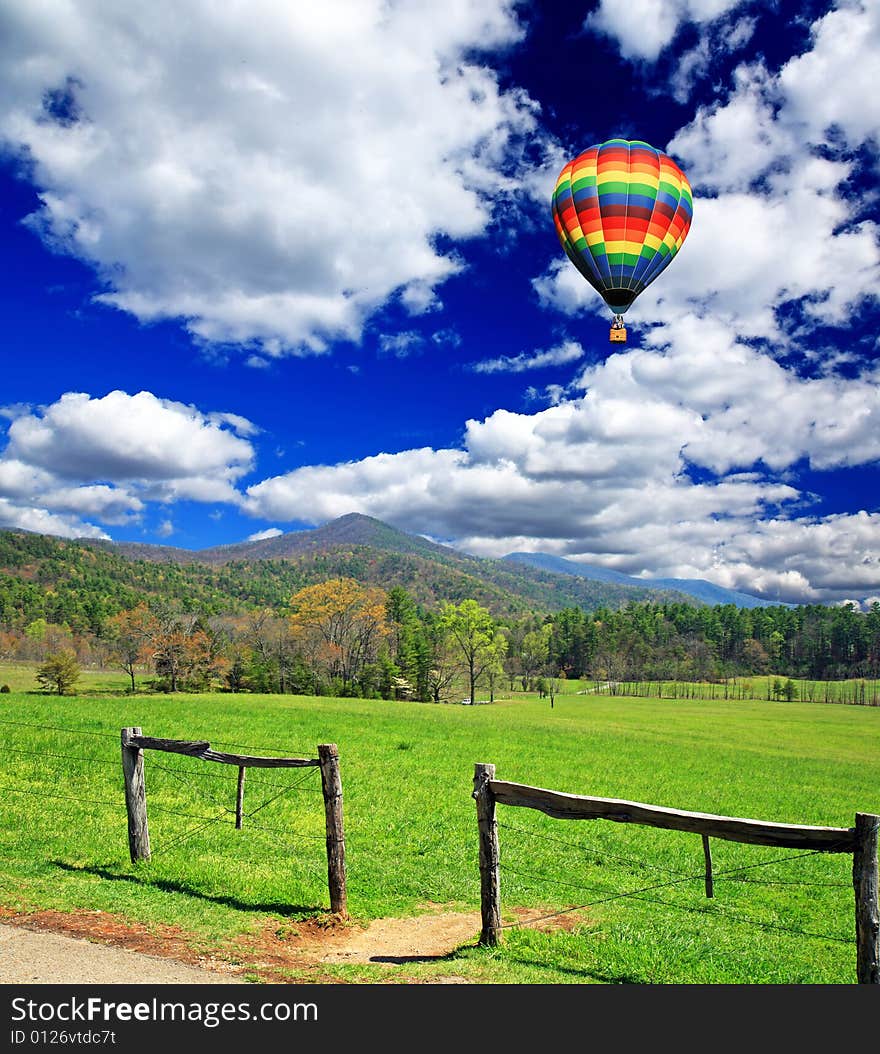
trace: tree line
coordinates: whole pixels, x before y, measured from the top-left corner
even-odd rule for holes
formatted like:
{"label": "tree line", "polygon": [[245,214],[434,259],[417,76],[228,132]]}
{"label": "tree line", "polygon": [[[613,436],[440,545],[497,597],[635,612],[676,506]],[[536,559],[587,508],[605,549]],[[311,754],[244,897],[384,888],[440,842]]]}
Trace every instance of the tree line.
{"label": "tree line", "polygon": [[585,678],[613,683],[717,681],[764,674],[820,680],[880,677],[880,604],[863,613],[851,605],[741,609],[731,605],[709,607],[677,603],[633,603],[620,609],[601,608],[591,613],[579,608],[500,619],[472,598],[424,606],[400,585],[387,590],[341,576],[295,590],[282,607],[260,605],[229,613],[195,610],[179,601],[140,600],[103,618],[95,632],[39,618],[25,625],[0,628],[0,658],[29,659],[71,675],[70,662],[58,664],[59,657],[72,656],[78,663],[122,669],[136,690],[138,677],[150,676],[159,690],[216,690],[412,699],[424,701],[493,701],[499,688],[536,690],[554,700],[561,678]]}

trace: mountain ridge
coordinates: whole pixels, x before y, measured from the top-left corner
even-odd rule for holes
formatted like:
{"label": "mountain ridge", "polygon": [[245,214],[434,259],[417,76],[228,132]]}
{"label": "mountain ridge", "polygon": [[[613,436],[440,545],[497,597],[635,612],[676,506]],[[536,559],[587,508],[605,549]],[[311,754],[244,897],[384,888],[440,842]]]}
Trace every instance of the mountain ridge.
{"label": "mountain ridge", "polygon": [[[115,583],[111,592],[160,598],[166,593],[191,597],[192,603],[209,604],[211,611],[238,610],[247,605],[284,606],[296,590],[334,577],[351,577],[366,585],[405,588],[416,602],[430,606],[473,598],[499,618],[527,613],[546,614],[571,606],[593,611],[603,607],[617,609],[631,602],[672,602],[704,605],[712,601],[671,586],[673,580],[641,581],[601,567],[586,575],[583,568],[544,554],[511,554],[501,558],[477,557],[355,512],[314,528],[198,550],[145,543],[87,539],[65,540],[32,532],[0,531],[0,571],[28,581],[41,581],[47,590],[79,589],[80,598],[93,589],[105,595],[108,581]],[[756,606],[767,602],[721,590],[719,603],[741,601],[740,606]],[[83,563],[78,553],[104,553],[100,572]]]}
{"label": "mountain ridge", "polygon": [[506,555],[504,559],[511,562],[538,567],[552,572],[586,578],[590,580],[674,590],[688,595],[708,605],[733,604],[738,607],[749,608],[769,606],[792,606],[779,601],[768,600],[741,591],[729,589],[703,579],[656,578],[643,579],[596,565],[586,564],[545,553],[514,552]]}
{"label": "mountain ridge", "polygon": [[[576,584],[542,568],[508,563],[501,559],[478,557],[405,531],[362,513],[350,513],[312,529],[288,532],[274,537],[193,550],[125,542],[97,543],[130,559],[221,567],[251,563],[289,562],[315,571],[322,568],[326,577],[367,577],[371,584],[402,585],[426,600],[443,598],[457,601],[470,595],[495,611],[531,607],[551,611],[570,605],[593,609],[605,605],[618,606],[630,600],[686,600],[685,594],[646,585],[595,582],[585,578]],[[433,597],[426,594],[425,582],[439,578],[444,589],[435,588]]]}

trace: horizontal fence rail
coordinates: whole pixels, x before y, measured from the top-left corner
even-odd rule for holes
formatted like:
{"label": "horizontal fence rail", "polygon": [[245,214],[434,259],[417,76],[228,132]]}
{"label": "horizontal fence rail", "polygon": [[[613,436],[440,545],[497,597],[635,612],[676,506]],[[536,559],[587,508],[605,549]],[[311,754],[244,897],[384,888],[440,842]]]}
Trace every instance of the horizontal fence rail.
{"label": "horizontal fence rail", "polygon": [[206,741],[190,741],[165,739],[140,735],[133,735],[129,737],[129,745],[142,749],[153,749],[185,755],[204,760],[244,767],[285,768],[317,766],[321,764],[320,758],[309,759],[293,758],[249,756],[215,751],[210,748],[210,743]]}
{"label": "horizontal fence rail", "polygon": [[532,808],[558,819],[586,820],[601,819],[692,833],[749,844],[782,848],[807,849],[816,851],[853,853],[855,845],[855,830],[851,828],[824,827],[775,823],[750,819],[683,811],[619,799],[574,795],[506,781],[490,780],[488,785],[496,803]]}
{"label": "horizontal fence rail", "polygon": [[577,795],[496,779],[494,764],[475,765],[473,794],[476,804],[479,835],[479,861],[481,880],[481,944],[492,946],[500,944],[501,924],[500,885],[500,853],[496,805],[530,808],[562,820],[609,820],[701,835],[705,861],[705,885],[707,898],[714,895],[709,837],[749,844],[824,853],[850,853],[853,857],[853,877],[857,955],[856,972],[858,983],[880,983],[880,908],[878,904],[878,840],[880,816],[857,812],[853,828],[797,825],[687,811],[620,799]]}

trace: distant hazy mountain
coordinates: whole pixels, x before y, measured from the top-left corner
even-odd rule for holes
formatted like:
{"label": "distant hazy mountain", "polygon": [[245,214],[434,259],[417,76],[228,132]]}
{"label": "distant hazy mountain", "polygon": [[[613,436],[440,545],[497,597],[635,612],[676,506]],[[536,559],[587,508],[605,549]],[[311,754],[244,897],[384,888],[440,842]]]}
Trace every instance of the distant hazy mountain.
{"label": "distant hazy mountain", "polygon": [[509,562],[533,567],[559,574],[574,576],[594,581],[678,591],[711,606],[731,604],[743,608],[751,608],[767,606],[790,606],[777,601],[770,601],[737,591],[724,588],[702,579],[684,579],[666,578],[646,579],[630,576],[610,569],[574,561],[548,554],[519,552],[509,554],[503,559]]}

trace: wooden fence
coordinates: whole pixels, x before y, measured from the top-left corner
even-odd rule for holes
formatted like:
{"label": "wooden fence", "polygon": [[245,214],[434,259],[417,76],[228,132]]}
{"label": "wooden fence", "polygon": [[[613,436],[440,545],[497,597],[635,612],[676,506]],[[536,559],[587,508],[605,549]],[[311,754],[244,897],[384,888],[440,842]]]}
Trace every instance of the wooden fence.
{"label": "wooden fence", "polygon": [[500,859],[496,804],[532,808],[559,819],[580,820],[602,819],[701,834],[706,864],[706,896],[714,895],[709,837],[750,844],[824,852],[852,854],[857,955],[856,974],[858,983],[880,983],[880,910],[878,906],[878,836],[880,816],[857,812],[853,828],[838,828],[785,824],[678,810],[630,801],[575,795],[495,779],[495,765],[476,764],[473,791],[478,818],[482,924],[480,944],[495,946],[501,942]]}
{"label": "wooden fence", "polygon": [[180,754],[211,762],[238,766],[238,779],[236,801],[236,829],[242,828],[246,768],[288,768],[320,766],[324,799],[328,877],[331,911],[347,916],[346,875],[342,785],[340,775],[338,750],[335,744],[318,745],[318,758],[260,757],[219,752],[211,749],[209,742],[161,739],[142,735],[141,727],[127,727],[121,731],[122,762],[125,784],[129,847],[132,862],[148,861],[151,855],[147,811],[144,751],[148,749]]}

